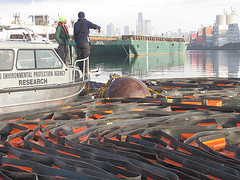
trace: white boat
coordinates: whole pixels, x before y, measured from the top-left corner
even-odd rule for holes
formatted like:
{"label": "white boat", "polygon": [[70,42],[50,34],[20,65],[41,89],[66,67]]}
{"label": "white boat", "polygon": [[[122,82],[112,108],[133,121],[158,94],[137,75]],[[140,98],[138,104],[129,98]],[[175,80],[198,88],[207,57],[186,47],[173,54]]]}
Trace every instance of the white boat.
{"label": "white boat", "polygon": [[[59,44],[38,40],[37,37],[32,37],[31,33],[27,33],[25,41],[0,41],[0,115],[2,114],[34,109],[59,105],[75,100],[83,89],[85,85],[89,80],[89,62],[88,58],[75,61],[74,65],[66,66],[58,55],[55,50]],[[83,67],[78,67],[77,65],[79,61],[83,61]],[[30,30],[26,29],[24,30],[28,31]]]}

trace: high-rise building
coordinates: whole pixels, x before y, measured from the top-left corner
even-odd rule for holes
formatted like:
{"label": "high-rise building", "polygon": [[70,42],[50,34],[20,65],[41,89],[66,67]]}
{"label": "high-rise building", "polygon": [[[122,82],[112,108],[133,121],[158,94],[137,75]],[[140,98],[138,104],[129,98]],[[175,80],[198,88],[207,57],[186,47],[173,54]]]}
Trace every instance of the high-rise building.
{"label": "high-rise building", "polygon": [[238,43],[240,42],[240,38],[239,34],[240,36],[239,31],[240,33],[238,23],[234,23],[236,24],[229,24],[228,26],[227,39],[228,43]]}
{"label": "high-rise building", "polygon": [[144,26],[145,24],[144,29],[144,35],[148,35],[151,36],[151,20],[145,20]]}
{"label": "high-rise building", "polygon": [[129,26],[124,26],[124,35],[130,35],[129,31],[130,33],[129,29]]}
{"label": "high-rise building", "polygon": [[113,23],[111,23],[107,25],[107,36],[114,36],[115,35],[115,31],[114,28],[115,30]]}
{"label": "high-rise building", "polygon": [[114,35],[118,36],[121,36],[121,32],[119,28],[116,28],[116,34]]}
{"label": "high-rise building", "polygon": [[137,31],[137,35],[143,35],[143,14],[144,13],[140,12],[138,14],[138,19],[137,28],[136,33]]}

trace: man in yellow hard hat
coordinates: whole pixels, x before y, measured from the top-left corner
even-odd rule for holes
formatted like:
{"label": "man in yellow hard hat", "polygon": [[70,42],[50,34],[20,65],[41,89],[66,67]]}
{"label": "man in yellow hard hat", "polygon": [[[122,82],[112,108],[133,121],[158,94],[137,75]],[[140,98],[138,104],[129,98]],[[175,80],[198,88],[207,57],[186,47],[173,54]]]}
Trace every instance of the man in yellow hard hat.
{"label": "man in yellow hard hat", "polygon": [[70,38],[68,29],[66,25],[67,21],[68,20],[64,17],[60,16],[58,25],[56,29],[55,38],[56,40],[59,44],[58,49],[57,51],[59,55],[65,64],[68,65],[71,63],[70,56],[69,42],[69,38]]}

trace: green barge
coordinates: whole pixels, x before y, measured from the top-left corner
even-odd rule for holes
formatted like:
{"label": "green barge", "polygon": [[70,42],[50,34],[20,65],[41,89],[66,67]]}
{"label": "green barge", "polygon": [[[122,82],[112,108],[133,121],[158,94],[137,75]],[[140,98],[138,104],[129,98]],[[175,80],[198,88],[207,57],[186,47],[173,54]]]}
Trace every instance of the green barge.
{"label": "green barge", "polygon": [[[187,48],[187,45],[183,38],[173,38],[157,37],[147,36],[127,35],[123,35],[120,37],[94,36],[90,36],[91,48],[91,55],[104,55],[125,56],[129,56],[152,55],[175,54],[181,53],[185,53]],[[74,46],[76,45],[74,41],[73,39],[69,44]]]}

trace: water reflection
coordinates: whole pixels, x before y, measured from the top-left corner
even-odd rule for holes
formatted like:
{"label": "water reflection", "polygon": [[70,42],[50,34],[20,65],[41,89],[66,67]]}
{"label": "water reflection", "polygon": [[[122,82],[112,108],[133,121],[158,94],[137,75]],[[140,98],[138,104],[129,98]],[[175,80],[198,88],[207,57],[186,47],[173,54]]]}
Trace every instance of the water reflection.
{"label": "water reflection", "polygon": [[199,77],[197,76],[223,77],[233,77],[237,78],[239,73],[239,67],[240,51],[232,50],[225,50],[219,51],[221,50],[215,51],[210,50],[208,51],[187,51],[186,56],[187,54],[187,62],[189,62],[191,66],[186,65],[188,68],[187,72],[191,70],[195,70],[195,75],[193,75]]}
{"label": "water reflection", "polygon": [[197,51],[192,50],[187,52],[184,54],[173,54],[169,55],[149,56],[128,57],[108,56],[90,56],[90,68],[101,67],[102,73],[100,76],[92,80],[100,82],[106,82],[109,78],[109,73],[116,73],[122,76],[131,76],[141,80],[144,79],[155,78],[153,79],[168,78],[195,77],[239,77],[239,67],[240,51],[211,51],[213,50]]}

